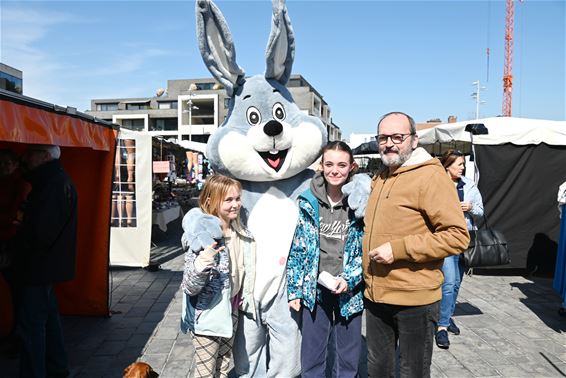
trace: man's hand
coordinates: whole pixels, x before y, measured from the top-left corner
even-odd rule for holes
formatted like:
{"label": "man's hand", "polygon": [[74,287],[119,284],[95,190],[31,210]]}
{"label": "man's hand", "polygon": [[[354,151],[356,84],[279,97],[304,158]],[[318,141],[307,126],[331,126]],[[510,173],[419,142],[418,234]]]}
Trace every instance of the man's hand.
{"label": "man's hand", "polygon": [[301,307],[300,299],[295,299],[288,302],[289,308],[290,308],[297,312],[300,311]]}
{"label": "man's hand", "polygon": [[392,264],[394,261],[391,244],[388,242],[383,244],[372,250],[368,254],[370,259],[378,263],[385,264]]}
{"label": "man's hand", "polygon": [[336,288],[333,290],[332,291],[333,294],[340,294],[346,292],[348,288],[348,286],[345,280],[341,277],[337,277],[336,282]]}
{"label": "man's hand", "polygon": [[473,206],[471,202],[461,202],[461,208],[463,212],[467,212],[471,210]]}

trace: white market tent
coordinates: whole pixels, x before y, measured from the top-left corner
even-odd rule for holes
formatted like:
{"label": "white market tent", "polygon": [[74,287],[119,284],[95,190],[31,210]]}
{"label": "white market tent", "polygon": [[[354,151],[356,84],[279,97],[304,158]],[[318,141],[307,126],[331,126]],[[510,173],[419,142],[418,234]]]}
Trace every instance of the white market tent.
{"label": "white market tent", "polygon": [[472,135],[465,131],[466,125],[481,122],[488,130],[488,135],[473,135],[473,142],[475,161],[479,174],[478,186],[482,195],[489,223],[493,227],[504,233],[508,241],[512,260],[508,267],[542,271],[547,272],[553,271],[559,232],[559,217],[556,202],[556,193],[560,184],[566,181],[566,121],[558,121],[502,117],[495,117],[476,120],[439,125],[418,132],[420,144],[428,150],[432,149],[435,153],[444,151],[449,148],[458,148],[465,152],[470,152]]}
{"label": "white market tent", "polygon": [[531,119],[508,117],[494,117],[453,123],[441,124],[431,128],[418,131],[420,145],[428,145],[439,143],[462,142],[470,142],[470,133],[465,131],[466,125],[476,123],[484,124],[490,132],[486,135],[480,135],[474,136],[473,141],[474,145],[496,145],[510,143],[517,145],[536,145],[541,143],[545,143],[551,145],[566,145],[566,121],[558,121]]}

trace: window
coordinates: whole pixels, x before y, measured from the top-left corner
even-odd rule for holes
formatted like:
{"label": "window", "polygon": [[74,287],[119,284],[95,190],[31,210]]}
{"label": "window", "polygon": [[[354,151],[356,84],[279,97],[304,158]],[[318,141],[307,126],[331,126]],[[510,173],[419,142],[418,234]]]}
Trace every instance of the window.
{"label": "window", "polygon": [[197,90],[212,90],[214,86],[214,83],[210,82],[208,83],[195,83]]}
{"label": "window", "polygon": [[101,104],[96,104],[96,110],[99,111],[114,111],[118,110],[118,103],[99,103]]}
{"label": "window", "polygon": [[5,89],[9,91],[21,94],[22,92],[22,79],[18,78],[7,73],[3,72],[0,71],[0,88]]}
{"label": "window", "polygon": [[288,82],[287,87],[302,87],[303,85],[301,79],[290,79]]}
{"label": "window", "polygon": [[176,101],[161,101],[163,102],[158,102],[158,109],[177,109],[178,107],[178,102]]}
{"label": "window", "polygon": [[143,131],[145,128],[144,119],[122,119],[121,124],[124,128],[130,129],[136,131]]}
{"label": "window", "polygon": [[177,118],[157,118],[152,120],[150,124],[150,131],[174,131],[178,130],[178,123]]}
{"label": "window", "polygon": [[126,110],[136,110],[149,109],[149,102],[146,102],[142,103],[126,103]]}

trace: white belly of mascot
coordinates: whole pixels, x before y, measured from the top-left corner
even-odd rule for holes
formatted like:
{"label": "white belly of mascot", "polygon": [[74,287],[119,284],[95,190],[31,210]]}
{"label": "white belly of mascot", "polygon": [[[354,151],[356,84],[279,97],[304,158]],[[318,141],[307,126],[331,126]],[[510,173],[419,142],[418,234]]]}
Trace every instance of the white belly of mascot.
{"label": "white belly of mascot", "polygon": [[256,241],[256,265],[261,268],[256,270],[254,293],[254,297],[261,307],[276,296],[277,292],[284,282],[287,259],[298,216],[298,209],[294,201],[277,188],[271,188],[262,195],[251,211],[247,224]]}

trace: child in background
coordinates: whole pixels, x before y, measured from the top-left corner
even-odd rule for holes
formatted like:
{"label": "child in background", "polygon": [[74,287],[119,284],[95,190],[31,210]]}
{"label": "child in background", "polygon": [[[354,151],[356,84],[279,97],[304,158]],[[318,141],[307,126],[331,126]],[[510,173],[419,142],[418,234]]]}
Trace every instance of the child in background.
{"label": "child in background", "polygon": [[190,209],[182,223],[189,222],[194,212],[201,212],[205,214],[203,221],[222,230],[222,236],[215,242],[203,249],[194,251],[191,246],[191,236],[186,237],[188,244],[185,254],[185,267],[181,286],[184,292],[181,330],[186,333],[189,329],[195,350],[194,377],[227,377],[232,356],[233,335],[237,320],[238,306],[246,306],[253,302],[251,290],[253,286],[253,271],[244,269],[244,262],[251,262],[255,253],[255,244],[251,235],[240,223],[241,194],[241,184],[236,180],[220,175],[209,176],[199,197],[199,209]]}
{"label": "child in background", "polygon": [[[362,287],[362,269],[361,260],[362,252],[363,220],[355,218],[354,213],[348,206],[347,199],[342,192],[342,188],[349,180],[356,167],[351,149],[342,141],[332,141],[323,148],[322,159],[322,172],[318,172],[312,179],[310,188],[299,196],[299,218],[289,256],[287,271],[289,306],[297,312],[304,306],[302,313],[302,340],[301,353],[302,377],[325,377],[325,370],[332,370],[334,377],[356,377],[361,349],[361,316],[363,308]],[[330,350],[335,351],[334,366],[326,368],[327,362],[329,339],[332,344]],[[330,340],[331,333],[336,337]]]}

